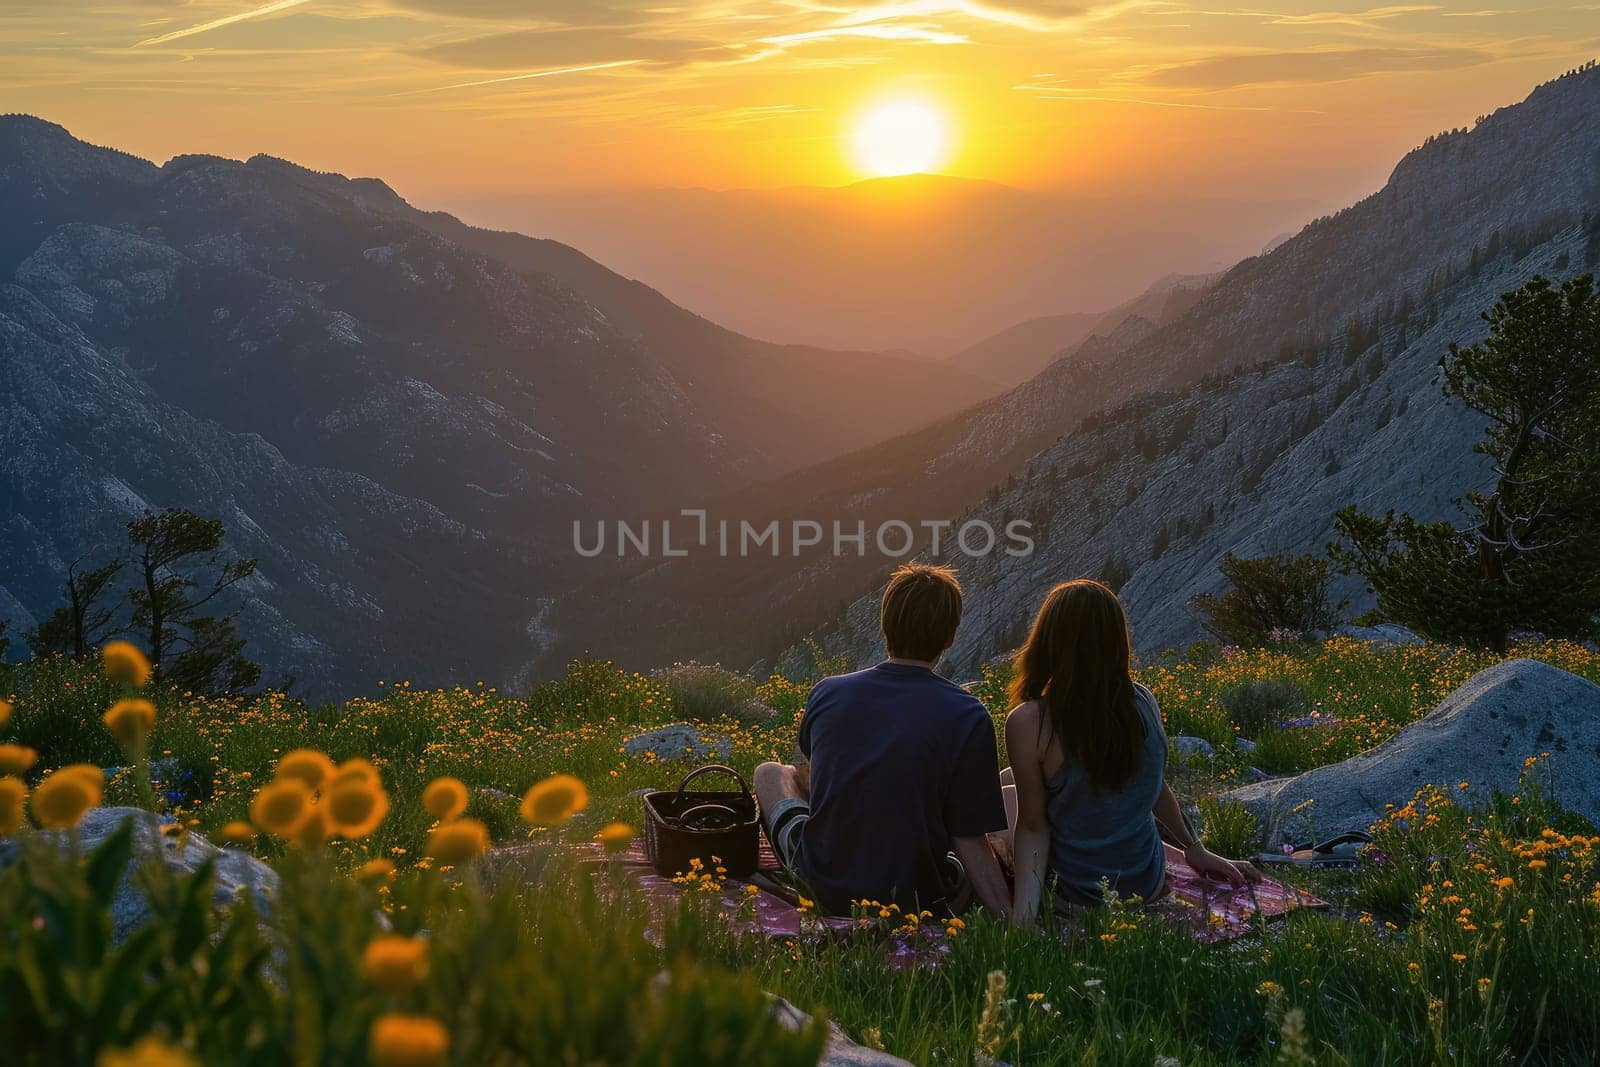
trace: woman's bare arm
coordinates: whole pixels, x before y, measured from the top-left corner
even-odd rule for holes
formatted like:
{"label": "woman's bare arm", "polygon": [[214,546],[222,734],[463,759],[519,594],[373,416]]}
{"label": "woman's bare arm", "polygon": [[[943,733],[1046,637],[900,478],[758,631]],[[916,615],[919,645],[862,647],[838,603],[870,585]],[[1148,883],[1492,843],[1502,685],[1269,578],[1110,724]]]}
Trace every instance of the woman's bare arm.
{"label": "woman's bare arm", "polygon": [[1248,862],[1228,860],[1208,850],[1191,828],[1175,795],[1164,781],[1153,811],[1163,838],[1183,851],[1187,863],[1198,872],[1210,878],[1225,880],[1237,885],[1260,880],[1260,874]]}
{"label": "woman's bare arm", "polygon": [[1036,924],[1043,883],[1048,862],[1050,831],[1046,809],[1045,786],[1039,749],[1040,709],[1036,702],[1027,702],[1012,710],[1006,722],[1007,747],[1015,780],[1017,804],[1017,823],[1014,834],[1014,886],[1012,908],[1012,921],[1020,926]]}

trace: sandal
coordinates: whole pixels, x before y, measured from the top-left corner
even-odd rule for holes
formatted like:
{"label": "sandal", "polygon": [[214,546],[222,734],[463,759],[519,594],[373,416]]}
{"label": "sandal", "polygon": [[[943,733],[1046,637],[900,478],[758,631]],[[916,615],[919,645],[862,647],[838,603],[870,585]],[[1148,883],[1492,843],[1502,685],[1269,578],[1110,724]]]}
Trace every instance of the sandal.
{"label": "sandal", "polygon": [[1372,836],[1364,831],[1350,831],[1317,843],[1308,842],[1294,847],[1289,851],[1282,853],[1262,852],[1256,858],[1256,862],[1267,865],[1325,868],[1353,868],[1359,865],[1362,851],[1373,842]]}

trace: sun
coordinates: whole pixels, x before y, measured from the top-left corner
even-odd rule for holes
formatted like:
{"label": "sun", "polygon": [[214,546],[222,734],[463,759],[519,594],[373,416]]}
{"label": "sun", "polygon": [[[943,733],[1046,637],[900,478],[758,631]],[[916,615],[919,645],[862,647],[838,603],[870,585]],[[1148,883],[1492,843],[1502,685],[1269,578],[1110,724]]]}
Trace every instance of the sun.
{"label": "sun", "polygon": [[923,103],[913,100],[893,100],[876,105],[861,116],[854,129],[853,148],[856,164],[864,173],[877,178],[930,171],[942,160],[946,146],[945,123],[935,110]]}

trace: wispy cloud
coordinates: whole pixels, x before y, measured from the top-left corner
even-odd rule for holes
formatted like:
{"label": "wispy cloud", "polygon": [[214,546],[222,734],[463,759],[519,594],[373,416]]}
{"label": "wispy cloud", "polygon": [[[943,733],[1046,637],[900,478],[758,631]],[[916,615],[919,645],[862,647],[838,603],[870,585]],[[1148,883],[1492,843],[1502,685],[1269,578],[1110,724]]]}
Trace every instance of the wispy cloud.
{"label": "wispy cloud", "polygon": [[1273,52],[1225,53],[1151,69],[1137,78],[1145,84],[1185,89],[1218,90],[1252,86],[1274,86],[1339,82],[1370,75],[1458,69],[1494,62],[1499,56],[1474,47],[1402,48],[1323,48]]}
{"label": "wispy cloud", "polygon": [[1438,13],[1444,10],[1440,5],[1397,5],[1352,12],[1330,11],[1311,12],[1302,14],[1274,13],[1268,20],[1270,24],[1279,25],[1327,26],[1347,26],[1365,28],[1375,28],[1378,23],[1406,16]]}
{"label": "wispy cloud", "polygon": [[408,91],[391,95],[403,96],[463,89],[566,75],[579,74],[640,65],[641,60],[631,59],[535,71],[500,77],[463,82]]}
{"label": "wispy cloud", "polygon": [[300,6],[311,0],[274,0],[274,2],[250,10],[219,18],[200,24],[139,41],[133,47],[143,47],[157,45],[203,33],[241,22],[255,19]]}
{"label": "wispy cloud", "polygon": [[1264,106],[1209,104],[1192,102],[1104,95],[1096,90],[1075,90],[1053,85],[1024,83],[1011,86],[1013,90],[1031,92],[1040,100],[1085,103],[1105,103],[1191,110],[1239,112],[1270,112],[1323,115],[1327,113],[1321,110]]}
{"label": "wispy cloud", "polygon": [[969,38],[962,34],[945,31],[933,25],[892,22],[879,22],[850,25],[842,25],[820,29],[783,34],[760,39],[760,43],[779,46],[850,38],[952,45],[969,43]]}
{"label": "wispy cloud", "polygon": [[432,44],[411,51],[414,55],[470,72],[519,71],[550,66],[571,67],[626,59],[661,64],[679,64],[717,52],[725,47],[712,38],[652,35],[592,28],[515,30]]}

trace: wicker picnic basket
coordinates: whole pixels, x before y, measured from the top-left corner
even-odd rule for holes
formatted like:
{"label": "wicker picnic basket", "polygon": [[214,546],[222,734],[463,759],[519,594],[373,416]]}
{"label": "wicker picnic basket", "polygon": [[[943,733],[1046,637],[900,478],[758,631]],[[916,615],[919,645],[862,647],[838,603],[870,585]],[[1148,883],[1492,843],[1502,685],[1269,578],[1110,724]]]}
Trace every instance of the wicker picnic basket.
{"label": "wicker picnic basket", "polygon": [[[697,858],[709,874],[720,865],[730,877],[743,878],[754,872],[758,864],[759,816],[757,803],[744,779],[729,766],[712,764],[698,768],[685,776],[676,790],[656,790],[643,795],[645,853],[651,865],[659,876],[671,877],[690,872]],[[690,790],[689,785],[697,777],[718,771],[732,777],[739,785],[738,791]]]}

